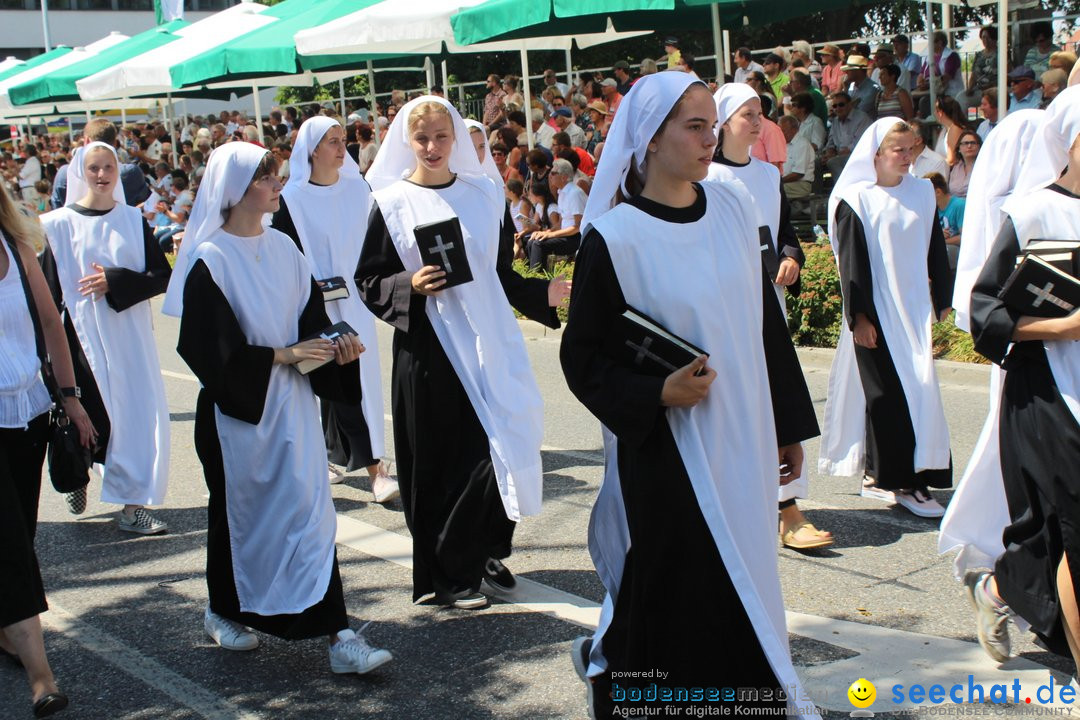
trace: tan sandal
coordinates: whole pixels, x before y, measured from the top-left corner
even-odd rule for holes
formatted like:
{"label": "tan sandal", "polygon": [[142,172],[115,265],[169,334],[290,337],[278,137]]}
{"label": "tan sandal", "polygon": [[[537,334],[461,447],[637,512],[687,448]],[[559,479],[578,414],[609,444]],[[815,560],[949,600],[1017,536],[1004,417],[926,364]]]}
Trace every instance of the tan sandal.
{"label": "tan sandal", "polygon": [[[830,546],[836,541],[831,535],[819,530],[811,523],[807,521],[781,534],[781,541],[784,547],[799,550],[817,549]],[[816,538],[812,540],[797,540],[796,535],[803,530],[809,530]]]}

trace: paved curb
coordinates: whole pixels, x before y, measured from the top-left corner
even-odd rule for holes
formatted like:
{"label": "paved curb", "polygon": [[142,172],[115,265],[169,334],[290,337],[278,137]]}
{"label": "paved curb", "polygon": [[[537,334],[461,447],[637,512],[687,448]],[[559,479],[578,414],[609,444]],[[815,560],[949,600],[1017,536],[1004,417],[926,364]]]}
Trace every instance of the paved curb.
{"label": "paved curb", "polygon": [[[988,387],[990,365],[941,360],[936,360],[935,364],[939,380],[943,384],[977,387]],[[827,348],[799,347],[797,351],[802,365],[807,368],[828,370],[831,366],[835,353],[835,349]],[[562,329],[555,330],[543,326],[536,322],[519,318],[519,325],[526,340],[542,340],[561,341]]]}

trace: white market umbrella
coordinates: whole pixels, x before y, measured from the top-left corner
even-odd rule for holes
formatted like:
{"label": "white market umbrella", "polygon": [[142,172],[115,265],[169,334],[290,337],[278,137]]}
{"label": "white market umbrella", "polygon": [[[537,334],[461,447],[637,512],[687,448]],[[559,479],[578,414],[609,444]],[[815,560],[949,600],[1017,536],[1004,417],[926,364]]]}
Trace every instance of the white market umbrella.
{"label": "white market umbrella", "polygon": [[7,88],[45,76],[53,72],[87,59],[103,51],[128,39],[126,35],[114,31],[105,37],[90,44],[82,47],[76,47],[69,52],[54,59],[0,81],[0,112],[25,116],[23,108],[12,105],[8,97]]}

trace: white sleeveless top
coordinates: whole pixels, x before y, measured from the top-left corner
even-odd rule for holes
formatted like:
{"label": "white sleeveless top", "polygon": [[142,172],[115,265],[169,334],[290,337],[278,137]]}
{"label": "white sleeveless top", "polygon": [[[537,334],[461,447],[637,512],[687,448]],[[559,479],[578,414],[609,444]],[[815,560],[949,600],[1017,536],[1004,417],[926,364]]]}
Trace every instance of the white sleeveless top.
{"label": "white sleeveless top", "polygon": [[7,239],[0,233],[0,243],[9,260],[8,270],[0,282],[0,428],[25,428],[28,422],[50,408],[52,403],[41,376],[33,326],[20,274]]}

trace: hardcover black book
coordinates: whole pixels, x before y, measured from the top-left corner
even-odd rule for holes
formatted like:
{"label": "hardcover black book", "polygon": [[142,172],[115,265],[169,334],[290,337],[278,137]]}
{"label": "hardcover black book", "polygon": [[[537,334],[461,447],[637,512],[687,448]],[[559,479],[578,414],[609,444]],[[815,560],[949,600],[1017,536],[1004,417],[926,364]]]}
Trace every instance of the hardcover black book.
{"label": "hardcover black book", "polygon": [[1026,255],[1037,255],[1042,259],[1060,270],[1076,277],[1080,277],[1080,241],[1066,240],[1035,239],[1028,242],[1017,260],[1018,265]]}
{"label": "hardcover black book", "polygon": [[[356,331],[346,322],[342,321],[331,326],[325,329],[319,333],[303,339],[300,342],[317,338],[322,338],[330,340],[334,340],[341,336],[346,334],[357,335]],[[306,375],[330,362],[330,360],[325,361],[311,360],[304,360],[292,366],[301,374]]]}
{"label": "hardcover black book", "polygon": [[698,357],[707,353],[664,328],[661,324],[629,305],[608,333],[605,351],[623,366],[658,377],[666,377],[675,371],[689,364]]}
{"label": "hardcover black book", "polygon": [[324,301],[333,301],[349,297],[349,289],[343,277],[339,276],[318,280],[315,281],[323,294]]}
{"label": "hardcover black book", "polygon": [[774,281],[778,274],[780,265],[780,258],[773,244],[770,230],[766,225],[759,227],[759,241],[763,267],[770,281]]}
{"label": "hardcover black book", "polygon": [[1006,282],[999,294],[999,298],[1010,308],[1024,315],[1038,317],[1063,317],[1074,311],[1080,304],[1080,280],[1069,274],[1035,254],[1025,256]]}
{"label": "hardcover black book", "polygon": [[455,217],[447,220],[415,226],[414,232],[423,264],[437,266],[446,272],[445,283],[440,289],[445,289],[471,282],[473,277],[465,249],[459,220]]}

